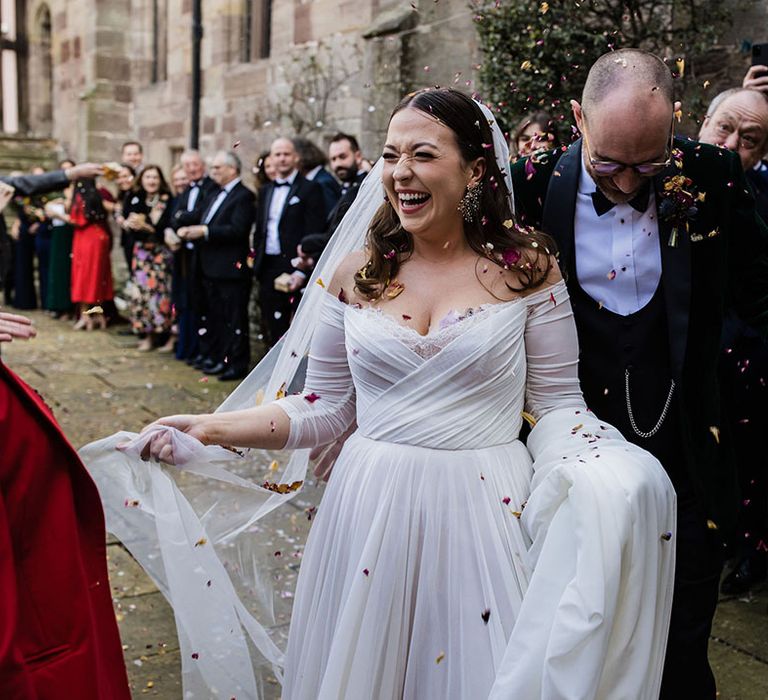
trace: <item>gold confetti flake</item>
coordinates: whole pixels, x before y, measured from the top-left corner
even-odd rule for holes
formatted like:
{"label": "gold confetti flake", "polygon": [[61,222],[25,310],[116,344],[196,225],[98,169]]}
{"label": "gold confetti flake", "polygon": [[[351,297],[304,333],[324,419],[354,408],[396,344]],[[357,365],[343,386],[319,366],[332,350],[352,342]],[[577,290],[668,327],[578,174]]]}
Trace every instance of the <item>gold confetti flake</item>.
{"label": "gold confetti flake", "polygon": [[720,442],[720,431],[719,427],[715,426],[710,426],[709,429],[710,432],[713,436],[717,444],[721,443]]}
{"label": "gold confetti flake", "polygon": [[286,383],[284,382],[281,386],[276,393],[276,399],[281,399],[285,397],[286,395]]}
{"label": "gold confetti flake", "polygon": [[443,652],[441,651],[436,658],[436,664],[439,664],[444,660],[445,656],[445,652]]}
{"label": "gold confetti flake", "polygon": [[316,284],[320,286],[321,288],[325,289],[325,284],[322,279],[323,278],[318,278],[316,282]]}
{"label": "gold confetti flake", "polygon": [[270,464],[268,469],[272,472],[273,472],[277,471],[279,467],[279,464],[277,460],[273,460]]}
{"label": "gold confetti flake", "polygon": [[537,421],[533,415],[527,412],[523,411],[521,414],[522,417],[529,425],[532,429],[536,425]]}
{"label": "gold confetti flake", "polygon": [[201,538],[196,542],[194,546],[197,547],[199,547],[205,545],[207,542],[207,538],[203,537],[204,538]]}

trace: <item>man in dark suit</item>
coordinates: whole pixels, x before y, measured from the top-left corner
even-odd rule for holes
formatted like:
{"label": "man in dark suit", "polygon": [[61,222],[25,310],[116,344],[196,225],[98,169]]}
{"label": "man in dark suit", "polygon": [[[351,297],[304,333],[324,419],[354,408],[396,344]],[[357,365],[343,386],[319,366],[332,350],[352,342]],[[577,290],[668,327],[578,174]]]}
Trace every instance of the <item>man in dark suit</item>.
{"label": "man in dark suit", "polygon": [[259,194],[259,206],[254,243],[256,254],[254,271],[260,286],[260,300],[262,320],[268,335],[268,344],[272,347],[289,328],[291,317],[298,303],[298,292],[288,292],[275,289],[275,280],[284,273],[291,274],[295,269],[291,261],[296,255],[297,247],[306,233],[321,230],[325,217],[325,208],[320,186],[306,179],[298,172],[295,148],[289,139],[279,138],[271,145],[270,160],[277,173],[276,178],[262,188]]}
{"label": "man in dark suit", "polygon": [[[721,583],[721,593],[728,595],[740,595],[765,580],[768,574],[768,557],[764,549],[768,534],[768,486],[765,477],[768,466],[768,412],[766,408],[768,389],[761,379],[768,375],[768,344],[732,313],[726,317],[720,362],[721,396],[725,418],[729,421],[734,444],[741,496],[739,524],[734,537],[734,567]],[[738,153],[748,183],[755,197],[756,210],[764,221],[768,221],[768,164],[760,159],[768,148],[768,93],[754,89],[734,88],[720,93],[712,100],[699,133],[699,141],[716,145]]]}
{"label": "man in dark suit", "polygon": [[346,213],[356,198],[359,188],[367,174],[362,168],[363,158],[358,142],[354,136],[340,132],[333,137],[329,145],[329,161],[332,169],[341,184],[341,196],[336,205],[329,214],[324,231],[307,235],[301,241],[299,253],[302,263],[301,269],[306,273],[311,270]]}
{"label": "man in dark suit", "polygon": [[211,168],[211,174],[219,189],[216,194],[208,199],[198,224],[179,228],[177,235],[184,241],[200,241],[194,253],[197,260],[192,266],[201,271],[206,323],[201,329],[211,336],[208,345],[210,354],[203,366],[203,372],[218,376],[221,381],[240,379],[247,374],[250,362],[248,307],[251,284],[250,270],[247,264],[250,234],[255,217],[254,193],[243,185],[240,180],[241,164],[235,153],[222,151],[215,156]]}
{"label": "man in dark suit", "polygon": [[326,217],[335,208],[341,195],[341,187],[339,181],[326,169],[328,159],[321,149],[311,140],[301,137],[294,137],[292,141],[297,154],[299,171],[306,179],[317,183],[321,187],[325,209]]}
{"label": "man in dark suit", "polygon": [[[206,312],[203,306],[204,296],[202,289],[202,271],[192,266],[198,259],[194,253],[199,241],[188,240],[183,242],[170,240],[169,244],[174,251],[174,263],[172,285],[173,300],[178,320],[179,331],[176,355],[177,359],[186,359],[189,364],[201,369],[204,361],[211,353],[208,337],[197,334]],[[190,184],[176,199],[171,220],[174,233],[183,227],[199,224],[205,208],[211,197],[218,193],[219,187],[207,174],[204,162],[198,150],[186,150],[179,158]]]}
{"label": "man in dark suit", "polygon": [[673,105],[671,72],[658,57],[636,50],[620,50],[601,57],[590,70],[581,102],[572,101],[575,120],[583,136],[567,149],[540,154],[512,166],[518,220],[553,235],[560,251],[560,263],[568,282],[580,344],[580,379],[587,404],[601,418],[613,424],[629,439],[654,454],[669,473],[678,496],[677,554],[674,600],[661,698],[715,698],[715,681],[707,659],[708,638],[717,601],[722,561],[722,537],[733,525],[737,499],[727,424],[721,415],[717,370],[723,315],[727,305],[763,332],[768,331],[768,232],[758,217],[737,156],[726,151],[673,138]]}

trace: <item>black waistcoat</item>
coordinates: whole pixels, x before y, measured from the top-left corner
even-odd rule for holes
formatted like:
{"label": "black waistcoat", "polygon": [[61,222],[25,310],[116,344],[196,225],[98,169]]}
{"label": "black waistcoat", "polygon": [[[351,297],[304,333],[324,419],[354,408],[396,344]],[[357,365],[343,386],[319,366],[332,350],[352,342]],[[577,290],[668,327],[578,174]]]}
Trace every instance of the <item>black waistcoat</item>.
{"label": "black waistcoat", "polygon": [[584,291],[572,271],[569,286],[580,346],[579,377],[587,406],[600,418],[612,424],[629,440],[654,454],[676,483],[685,472],[677,403],[675,393],[661,428],[652,437],[642,438],[632,428],[627,407],[625,370],[629,371],[630,400],[636,426],[642,432],[650,432],[661,416],[670,390],[671,376],[667,321],[663,292],[660,284],[651,300],[637,312],[622,316],[602,307]]}

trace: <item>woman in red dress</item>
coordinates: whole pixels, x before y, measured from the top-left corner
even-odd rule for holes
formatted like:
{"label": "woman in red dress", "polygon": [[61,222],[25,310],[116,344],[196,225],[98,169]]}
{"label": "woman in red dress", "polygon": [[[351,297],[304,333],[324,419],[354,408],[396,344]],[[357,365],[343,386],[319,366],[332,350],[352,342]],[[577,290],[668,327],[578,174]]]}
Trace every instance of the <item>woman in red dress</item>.
{"label": "woman in red dress", "polygon": [[113,203],[113,198],[108,191],[96,188],[94,181],[89,179],[76,181],[70,213],[70,221],[74,228],[72,251],[71,301],[79,306],[79,318],[75,328],[90,330],[97,324],[103,330],[106,326],[106,321],[101,304],[113,299],[113,286],[110,255],[112,241],[107,222],[107,214],[103,203],[104,199]]}

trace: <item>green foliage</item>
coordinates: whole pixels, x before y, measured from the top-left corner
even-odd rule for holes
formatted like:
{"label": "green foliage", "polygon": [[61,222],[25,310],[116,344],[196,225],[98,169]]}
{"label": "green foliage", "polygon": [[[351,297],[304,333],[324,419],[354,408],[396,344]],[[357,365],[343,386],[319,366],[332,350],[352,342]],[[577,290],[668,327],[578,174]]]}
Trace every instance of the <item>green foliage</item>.
{"label": "green foliage", "polygon": [[512,129],[526,112],[545,109],[560,123],[569,123],[570,112],[569,99],[579,99],[590,66],[602,54],[613,49],[635,47],[650,50],[666,60],[676,78],[676,95],[692,110],[700,109],[703,102],[703,81],[697,74],[697,67],[703,54],[715,45],[718,34],[731,18],[723,0],[554,0],[547,2],[524,0],[474,0],[475,20],[484,59],[480,71],[483,98],[494,104],[503,122]]}

